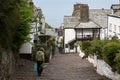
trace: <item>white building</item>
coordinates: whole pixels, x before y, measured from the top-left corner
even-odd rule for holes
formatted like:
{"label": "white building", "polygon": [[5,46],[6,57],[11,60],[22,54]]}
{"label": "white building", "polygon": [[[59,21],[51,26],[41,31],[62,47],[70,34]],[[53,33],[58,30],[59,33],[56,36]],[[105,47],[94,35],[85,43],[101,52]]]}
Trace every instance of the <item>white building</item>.
{"label": "white building", "polygon": [[[36,43],[38,41],[38,37],[40,34],[45,32],[45,19],[42,15],[42,10],[40,8],[36,8],[33,3],[34,2],[29,2],[33,5],[30,6],[33,6],[33,10],[34,14],[33,22],[29,24],[31,24],[31,34],[27,35],[31,38],[30,42],[25,42],[21,47],[19,51],[19,53],[25,55],[23,54],[28,55],[29,53],[30,57],[33,51],[32,50],[35,42]],[[29,0],[31,1],[33,0]]]}
{"label": "white building", "polygon": [[111,6],[112,14],[108,15],[107,18],[108,21],[107,26],[107,37],[111,39],[113,36],[117,36],[120,40],[120,4],[114,4]]}
{"label": "white building", "polygon": [[[74,7],[75,11],[74,11],[72,16],[65,16],[64,19],[64,49],[65,53],[74,52],[78,51],[77,50],[76,46],[73,44],[77,41],[80,41],[93,40],[91,39],[96,38],[100,39],[100,29],[102,28],[91,20],[89,18],[89,8],[87,4],[75,4]],[[78,9],[80,13],[78,13],[76,12],[76,8],[78,8]],[[75,15],[78,14],[80,15]]]}
{"label": "white building", "polygon": [[108,15],[108,38],[113,38],[111,37],[116,36],[120,39],[120,16],[110,15]]}

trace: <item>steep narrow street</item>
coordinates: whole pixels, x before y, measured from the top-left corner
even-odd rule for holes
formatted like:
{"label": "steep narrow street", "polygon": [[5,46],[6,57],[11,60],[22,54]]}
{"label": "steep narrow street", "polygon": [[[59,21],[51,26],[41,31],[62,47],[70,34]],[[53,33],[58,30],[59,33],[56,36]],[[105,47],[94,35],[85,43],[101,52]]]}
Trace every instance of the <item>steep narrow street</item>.
{"label": "steep narrow street", "polygon": [[108,80],[108,79],[102,76],[98,75],[95,71],[94,67],[86,60],[85,59],[81,59],[78,55],[79,54],[66,54],[62,55],[60,54],[56,54],[54,58],[53,58],[51,62],[48,66],[49,67],[45,69],[42,75],[41,79],[44,80]]}
{"label": "steep narrow street", "polygon": [[103,76],[100,76],[100,75],[96,73],[95,69],[92,64],[90,64],[86,59],[82,59],[77,55],[79,54],[62,54],[56,53],[55,55],[50,62],[47,67],[47,68],[44,69],[41,77],[38,77],[36,72],[35,74],[33,71],[33,66],[34,62],[32,61],[25,60],[21,60],[21,62],[18,66],[17,72],[13,76],[12,80],[110,80]]}

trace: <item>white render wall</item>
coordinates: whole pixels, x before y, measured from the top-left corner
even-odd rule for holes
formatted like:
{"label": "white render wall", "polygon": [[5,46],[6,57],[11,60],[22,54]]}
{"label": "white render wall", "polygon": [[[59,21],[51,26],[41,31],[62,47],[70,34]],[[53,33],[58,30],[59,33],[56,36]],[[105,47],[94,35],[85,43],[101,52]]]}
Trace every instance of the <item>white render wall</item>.
{"label": "white render wall", "polygon": [[64,29],[65,33],[64,32],[65,36],[64,39],[66,45],[69,41],[76,39],[75,38],[75,30],[73,29]]}
{"label": "white render wall", "polygon": [[104,40],[107,36],[107,27],[105,28],[101,28],[100,33],[100,40]]}
{"label": "white render wall", "polygon": [[[75,40],[75,30],[73,29],[64,29],[64,45],[67,44],[69,44],[67,43],[73,40]],[[70,46],[67,47],[69,48],[65,48],[65,53],[70,52],[75,52],[75,48],[71,50],[70,51]]]}
{"label": "white render wall", "polygon": [[96,66],[96,70],[98,74],[103,75],[113,80],[120,80],[120,74],[117,73],[112,71],[112,68],[103,60],[97,59],[97,56],[95,55],[91,57],[91,56],[88,57],[88,61],[94,65],[95,68]]}
{"label": "white render wall", "polygon": [[[95,68],[96,66],[96,70],[98,74],[103,75],[113,80],[120,80],[120,74],[117,73],[112,71],[112,68],[103,60],[97,59],[97,55],[94,54],[94,56],[88,56],[87,60],[91,63],[92,63]],[[81,51],[80,46],[78,46],[77,51],[80,57],[83,58],[85,55],[85,53]]]}
{"label": "white render wall", "polygon": [[117,35],[120,40],[120,17],[110,16],[108,16],[108,37],[110,38],[115,35]]}
{"label": "white render wall", "polygon": [[37,24],[33,23],[32,22],[31,27],[32,27],[31,32],[35,32],[33,34],[29,34],[29,36],[31,39],[31,41],[29,42],[24,43],[21,47],[19,51],[20,54],[32,54],[32,46],[34,38],[34,35],[36,31],[35,25]]}
{"label": "white render wall", "polygon": [[27,42],[23,44],[19,51],[21,55],[22,54],[31,54],[32,52],[32,45],[28,42]]}

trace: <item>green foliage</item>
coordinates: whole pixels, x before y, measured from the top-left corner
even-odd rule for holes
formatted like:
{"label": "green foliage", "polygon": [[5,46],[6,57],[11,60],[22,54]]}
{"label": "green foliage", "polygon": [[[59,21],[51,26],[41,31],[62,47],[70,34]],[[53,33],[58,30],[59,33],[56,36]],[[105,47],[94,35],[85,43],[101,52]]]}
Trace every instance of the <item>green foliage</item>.
{"label": "green foliage", "polygon": [[39,36],[40,44],[38,47],[43,47],[44,48],[46,53],[45,56],[45,62],[49,62],[50,53],[51,51],[50,51],[52,47],[52,54],[54,55],[55,51],[55,38],[53,36],[49,35],[41,35]]}
{"label": "green foliage", "polygon": [[46,51],[49,49],[46,43],[41,43],[39,47],[43,47]]}
{"label": "green foliage", "polygon": [[51,26],[47,23],[45,23],[45,27],[49,29],[53,28],[51,27],[53,26]]}
{"label": "green foliage", "polygon": [[118,37],[116,35],[112,37],[112,40],[118,40]]}
{"label": "green foliage", "polygon": [[40,42],[40,44],[41,42],[40,47],[42,47],[46,50],[48,50],[50,47],[51,45],[53,48],[53,53],[55,49],[55,38],[53,36],[49,35],[41,35],[40,37],[39,35]]}
{"label": "green foliage", "polygon": [[102,41],[98,40],[94,39],[96,40],[91,41],[91,48],[90,46],[91,50],[91,53],[92,55],[95,54],[99,57],[97,58],[102,58],[101,52],[102,54],[102,48],[103,46]]}
{"label": "green foliage", "polygon": [[51,36],[50,40],[51,42],[52,50],[53,54],[52,52],[53,56],[55,53],[55,47],[56,49],[55,42],[55,37]]}
{"label": "green foliage", "polygon": [[120,75],[120,50],[118,54],[117,52],[115,59],[114,58],[115,64],[115,69]]}
{"label": "green foliage", "polygon": [[117,71],[120,75],[120,41],[115,37],[116,38],[112,38],[112,40],[106,40],[108,39],[102,40],[98,40],[96,39],[90,42],[88,41],[82,43],[82,49],[86,52],[84,53],[88,53],[85,55],[89,55],[92,54],[93,56],[94,53],[97,54],[98,58],[103,59],[111,66],[113,71]]}
{"label": "green foliage", "polygon": [[119,44],[115,42],[110,42],[112,43],[107,43],[107,44],[103,46],[102,52],[103,58],[108,64],[112,66],[113,65],[116,54],[116,52],[117,54],[120,49],[120,45]]}
{"label": "green foliage", "polygon": [[0,37],[0,43],[2,48],[10,48],[11,44],[12,46],[13,36],[14,36],[16,31],[17,25],[19,25],[19,14],[20,16],[19,12],[19,8],[17,7],[19,7],[18,3],[19,5],[18,1],[20,0],[0,0],[0,35],[1,39]]}
{"label": "green foliage", "polygon": [[22,44],[26,42],[24,41],[30,41],[30,38],[28,36],[30,33],[31,28],[30,23],[32,20],[33,15],[32,10],[33,9],[29,6],[28,1],[29,0],[25,0],[21,2],[20,5],[19,9],[20,11],[19,10],[20,16],[20,24],[18,26],[15,34],[16,34],[14,37],[14,41],[13,39],[14,44],[12,46],[14,51],[18,51]]}
{"label": "green foliage", "polygon": [[[28,4],[28,0],[21,0],[23,1],[19,0],[0,0],[0,38],[1,36],[0,41],[1,48],[7,49],[11,49],[15,52],[13,53],[18,53],[18,51],[21,45],[26,41],[31,40],[27,37],[30,32],[30,24],[29,24],[31,20],[32,16],[32,12],[31,8]],[[18,56],[18,54],[14,54],[17,56]]]}
{"label": "green foliage", "polygon": [[82,42],[80,41],[76,41],[74,44],[74,46],[82,46]]}
{"label": "green foliage", "polygon": [[91,48],[91,42],[89,41],[83,41],[82,44],[82,49],[86,54],[88,56],[91,50],[90,46]]}

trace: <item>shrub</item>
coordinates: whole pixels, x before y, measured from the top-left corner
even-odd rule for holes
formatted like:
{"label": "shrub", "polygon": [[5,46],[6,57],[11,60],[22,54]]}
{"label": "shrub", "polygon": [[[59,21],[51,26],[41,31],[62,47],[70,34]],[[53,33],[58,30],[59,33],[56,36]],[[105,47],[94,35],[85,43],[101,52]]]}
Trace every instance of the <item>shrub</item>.
{"label": "shrub", "polygon": [[116,35],[112,37],[112,40],[118,40],[118,37]]}
{"label": "shrub", "polygon": [[114,69],[120,74],[120,50],[118,54],[117,52],[115,59],[114,58],[115,64],[115,65]]}
{"label": "shrub", "polygon": [[114,64],[114,60],[116,55],[116,52],[117,54],[120,48],[120,45],[119,44],[115,42],[110,42],[112,43],[107,43],[107,44],[103,46],[102,51],[102,55],[104,60],[111,66]]}
{"label": "shrub", "polygon": [[51,41],[52,51],[53,56],[55,53],[55,47],[56,49],[55,42],[55,37],[51,36],[50,41]]}
{"label": "shrub", "polygon": [[101,54],[102,52],[102,45],[103,47],[102,41],[98,40],[93,40],[91,43],[91,54],[95,54],[94,53],[99,57],[97,58],[102,58]]}
{"label": "shrub", "polygon": [[[50,52],[52,52],[53,56],[55,52],[55,38],[53,36],[49,35],[40,35],[39,38],[39,43],[40,41],[39,47],[43,47],[45,50],[45,54],[46,52],[45,57],[45,62],[49,62]],[[51,51],[51,50],[52,50],[53,51]]]}
{"label": "shrub", "polygon": [[91,48],[91,42],[89,41],[83,41],[82,44],[82,49],[86,54],[88,56],[91,50],[90,46]]}

